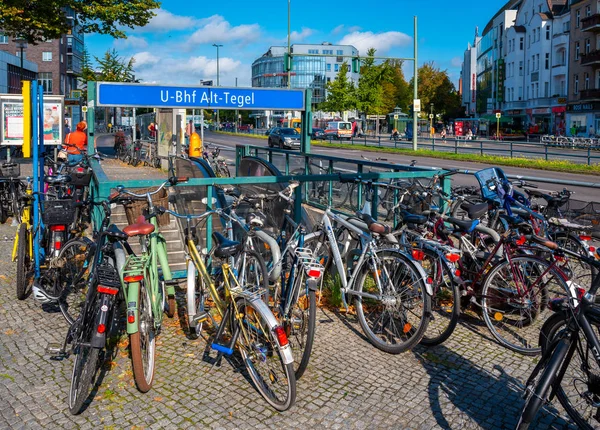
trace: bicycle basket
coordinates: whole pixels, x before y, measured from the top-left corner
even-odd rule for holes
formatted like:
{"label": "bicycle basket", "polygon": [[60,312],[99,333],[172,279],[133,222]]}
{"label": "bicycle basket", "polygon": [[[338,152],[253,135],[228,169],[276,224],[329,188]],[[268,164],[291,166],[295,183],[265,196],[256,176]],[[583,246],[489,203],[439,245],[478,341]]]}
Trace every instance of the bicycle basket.
{"label": "bicycle basket", "polygon": [[496,189],[497,183],[505,184],[509,182],[501,168],[491,167],[479,171],[474,174],[480,185],[482,196],[484,200],[493,200],[499,203],[502,203],[501,199]]}
{"label": "bicycle basket", "polygon": [[74,206],[74,201],[70,198],[65,200],[43,200],[40,202],[41,206],[41,214],[43,223],[48,226],[51,225],[71,225],[75,220],[76,212]]}
{"label": "bicycle basket", "polygon": [[71,178],[69,185],[78,186],[89,186],[90,182],[91,182],[92,172],[91,168],[87,167],[79,166],[74,167],[70,168],[68,173]]}
{"label": "bicycle basket", "polygon": [[[126,216],[129,224],[133,224],[140,215],[147,215],[148,204],[146,199],[142,200],[136,200],[124,205]],[[168,208],[168,191],[163,188],[159,193],[152,196],[153,205]],[[170,222],[170,218],[168,213],[157,216],[158,226],[167,226]],[[142,188],[132,190],[137,194],[142,194],[149,191],[154,191],[154,188]]]}
{"label": "bicycle basket", "polygon": [[15,163],[6,163],[1,165],[0,166],[0,177],[19,177],[20,175],[20,165]]}

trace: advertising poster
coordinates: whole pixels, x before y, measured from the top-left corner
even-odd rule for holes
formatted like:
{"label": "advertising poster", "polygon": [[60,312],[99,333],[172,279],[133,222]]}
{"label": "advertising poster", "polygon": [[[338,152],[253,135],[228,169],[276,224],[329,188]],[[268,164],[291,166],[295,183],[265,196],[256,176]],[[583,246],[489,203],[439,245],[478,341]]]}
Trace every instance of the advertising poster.
{"label": "advertising poster", "polygon": [[23,103],[15,101],[7,101],[2,103],[1,108],[2,125],[1,136],[1,141],[2,145],[23,145]]}
{"label": "advertising poster", "polygon": [[44,138],[44,145],[57,145],[61,144],[62,125],[62,114],[61,116],[62,108],[61,102],[45,101],[43,106],[44,110],[44,128],[43,132]]}

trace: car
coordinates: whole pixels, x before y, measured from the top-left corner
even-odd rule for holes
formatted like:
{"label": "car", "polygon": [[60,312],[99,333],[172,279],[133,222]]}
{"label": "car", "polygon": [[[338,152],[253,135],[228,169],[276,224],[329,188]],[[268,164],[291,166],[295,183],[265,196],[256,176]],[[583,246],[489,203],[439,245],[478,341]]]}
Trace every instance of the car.
{"label": "car", "polygon": [[269,134],[268,141],[268,146],[272,148],[273,147],[296,149],[300,149],[300,133],[298,133],[296,129],[292,128],[276,128]]}
{"label": "car", "polygon": [[268,136],[270,135],[272,131],[276,129],[278,127],[271,127],[265,131],[265,135]]}
{"label": "car", "polygon": [[321,128],[312,128],[311,137],[311,139],[324,139],[326,138],[324,130]]}

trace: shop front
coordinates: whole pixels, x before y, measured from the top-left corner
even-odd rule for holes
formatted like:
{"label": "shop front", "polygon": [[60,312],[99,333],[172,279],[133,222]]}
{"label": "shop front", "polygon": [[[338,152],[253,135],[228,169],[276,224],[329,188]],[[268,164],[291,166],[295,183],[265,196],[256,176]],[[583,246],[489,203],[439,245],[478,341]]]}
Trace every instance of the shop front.
{"label": "shop front", "polygon": [[551,133],[554,135],[559,135],[564,136],[566,133],[566,106],[555,106],[551,108],[552,112],[552,122]]}
{"label": "shop front", "polygon": [[527,109],[526,112],[530,120],[528,130],[528,134],[548,134],[550,129],[551,117],[551,108],[535,108],[533,109]]}
{"label": "shop front", "polygon": [[593,132],[594,134],[600,124],[600,103],[589,102],[585,103],[573,103],[567,105],[566,120],[566,131],[568,136],[589,136],[590,132],[590,126],[594,128]]}

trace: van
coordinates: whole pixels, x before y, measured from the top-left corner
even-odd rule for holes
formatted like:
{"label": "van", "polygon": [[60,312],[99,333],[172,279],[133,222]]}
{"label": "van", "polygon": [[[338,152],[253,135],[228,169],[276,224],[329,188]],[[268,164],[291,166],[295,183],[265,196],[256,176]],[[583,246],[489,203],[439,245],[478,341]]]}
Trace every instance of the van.
{"label": "van", "polygon": [[301,133],[301,129],[302,125],[301,123],[301,119],[297,118],[292,118],[291,120],[285,119],[282,123],[282,127],[285,128],[294,128],[299,133]]}
{"label": "van", "polygon": [[324,132],[326,138],[330,137],[338,139],[346,139],[350,140],[352,137],[352,124],[347,121],[334,121],[328,123],[327,127]]}

